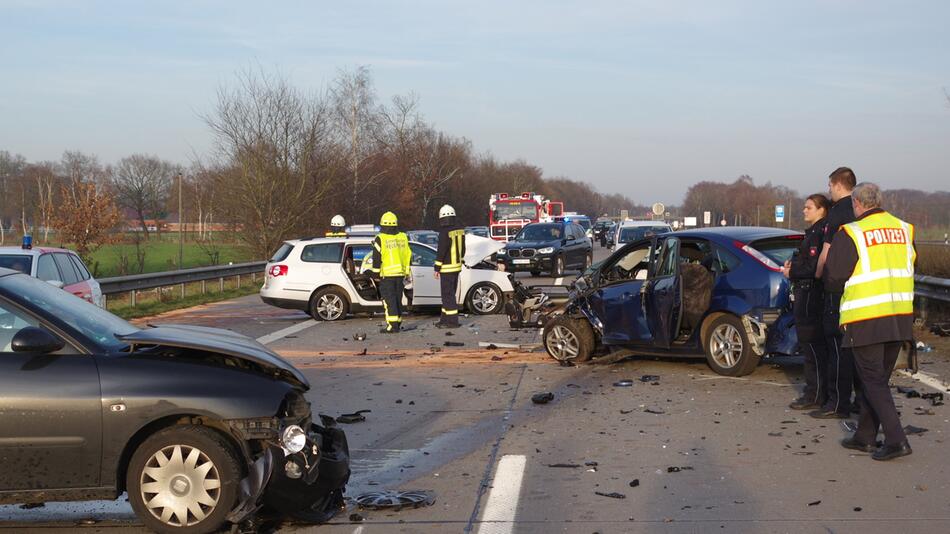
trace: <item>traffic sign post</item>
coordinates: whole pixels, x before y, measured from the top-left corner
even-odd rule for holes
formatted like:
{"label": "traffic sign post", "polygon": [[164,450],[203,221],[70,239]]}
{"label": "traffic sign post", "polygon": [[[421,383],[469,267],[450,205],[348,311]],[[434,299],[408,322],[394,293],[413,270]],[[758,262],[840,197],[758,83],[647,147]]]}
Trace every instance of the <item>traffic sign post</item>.
{"label": "traffic sign post", "polygon": [[776,205],[775,210],[775,221],[778,223],[784,222],[785,218],[785,205]]}

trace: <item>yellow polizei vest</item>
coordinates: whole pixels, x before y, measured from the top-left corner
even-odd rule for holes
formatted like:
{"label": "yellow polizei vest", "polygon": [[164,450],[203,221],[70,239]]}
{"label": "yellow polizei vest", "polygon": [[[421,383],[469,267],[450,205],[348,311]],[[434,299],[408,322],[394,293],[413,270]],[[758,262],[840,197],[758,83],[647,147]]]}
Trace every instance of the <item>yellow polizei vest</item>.
{"label": "yellow polizei vest", "polygon": [[845,286],[840,309],[840,325],[888,316],[913,314],[914,266],[916,255],[913,245],[914,227],[886,212],[879,212],[844,226],[843,229],[854,242],[858,256],[854,271]]}
{"label": "yellow polizei vest", "polygon": [[395,234],[378,234],[379,244],[378,250],[381,257],[381,264],[379,268],[380,277],[395,277],[406,276],[410,274],[411,251],[406,234],[402,232]]}

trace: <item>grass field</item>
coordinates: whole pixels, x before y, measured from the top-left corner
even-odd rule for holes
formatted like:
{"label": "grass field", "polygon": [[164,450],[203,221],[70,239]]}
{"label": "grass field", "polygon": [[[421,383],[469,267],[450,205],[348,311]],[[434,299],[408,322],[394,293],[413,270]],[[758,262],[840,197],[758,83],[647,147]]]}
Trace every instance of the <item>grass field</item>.
{"label": "grass field", "polygon": [[201,293],[202,284],[199,282],[186,284],[185,292],[186,296],[181,299],[180,286],[172,286],[136,292],[136,305],[132,307],[128,292],[124,294],[110,295],[107,299],[107,310],[123,318],[128,319],[157,315],[168,311],[255,294],[260,290],[260,277],[253,278],[244,275],[241,279],[241,286],[237,286],[237,277],[226,278],[222,291],[217,281],[208,281],[205,285],[205,293]]}
{"label": "grass field", "polygon": [[950,278],[950,246],[944,245],[923,245],[917,244],[917,251],[918,255],[916,269],[917,274],[927,275],[942,278]]}
{"label": "grass field", "polygon": [[[135,245],[130,243],[105,245],[95,252],[91,263],[88,267],[100,278],[130,274],[139,274]],[[144,273],[174,270],[178,268],[179,246],[177,242],[154,239],[142,242],[141,249],[145,252]],[[196,242],[185,242],[183,246],[183,268],[206,266],[214,264],[211,258]],[[219,255],[217,264],[238,263],[252,260],[250,254],[242,245],[235,243],[223,243],[218,246]],[[129,268],[122,272],[123,256],[128,260]]]}

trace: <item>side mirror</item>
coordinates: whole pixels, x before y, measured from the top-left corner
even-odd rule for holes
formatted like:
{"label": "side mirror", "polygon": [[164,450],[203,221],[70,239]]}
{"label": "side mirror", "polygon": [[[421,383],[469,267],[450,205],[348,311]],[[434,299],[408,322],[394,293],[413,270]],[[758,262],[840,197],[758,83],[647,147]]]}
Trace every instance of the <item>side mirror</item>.
{"label": "side mirror", "polygon": [[561,244],[564,245],[566,245],[567,244],[569,240],[566,238],[565,238],[561,240]]}
{"label": "side mirror", "polygon": [[64,286],[64,282],[63,282],[59,280],[48,280],[47,283],[61,290]]}
{"label": "side mirror", "polygon": [[51,353],[59,350],[64,347],[64,343],[47,330],[39,327],[28,326],[22,329],[14,335],[11,343],[11,347],[14,352],[33,353]]}

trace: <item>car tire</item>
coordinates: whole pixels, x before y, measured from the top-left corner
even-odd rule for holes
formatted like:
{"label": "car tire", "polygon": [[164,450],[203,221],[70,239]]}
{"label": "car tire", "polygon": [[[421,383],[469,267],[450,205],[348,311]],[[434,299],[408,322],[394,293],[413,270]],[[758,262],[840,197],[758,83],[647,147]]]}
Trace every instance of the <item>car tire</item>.
{"label": "car tire", "polygon": [[593,330],[587,321],[580,319],[575,319],[564,316],[559,316],[546,324],[543,330],[542,338],[545,349],[551,357],[559,361],[585,362],[591,359],[595,346],[594,334]]}
{"label": "car tire", "polygon": [[[147,528],[160,533],[203,534],[217,531],[222,527],[229,512],[236,506],[239,496],[239,484],[242,477],[241,463],[232,444],[226,437],[207,427],[187,425],[165,428],[147,438],[135,451],[127,468],[126,485],[130,504],[138,517]],[[192,486],[196,477],[203,481],[202,487],[199,492]],[[175,506],[161,506],[170,502]],[[165,493],[165,500],[159,499]]]}
{"label": "car tire", "polygon": [[744,326],[739,318],[733,315],[725,314],[714,319],[707,328],[707,332],[703,341],[707,362],[711,369],[718,374],[726,376],[743,376],[752,373],[758,365],[760,358],[753,350]]}
{"label": "car tire", "polygon": [[309,313],[316,321],[333,321],[345,319],[349,311],[350,304],[347,296],[343,290],[335,287],[328,287],[319,290],[313,294],[309,306]]}
{"label": "car tire", "polygon": [[504,307],[504,296],[501,290],[493,284],[487,283],[478,283],[469,290],[465,303],[468,310],[477,315],[490,315],[498,313]]}
{"label": "car tire", "polygon": [[557,256],[554,260],[554,262],[551,273],[551,277],[557,278],[563,276],[564,272],[564,261],[563,256]]}

